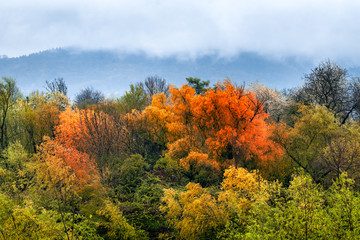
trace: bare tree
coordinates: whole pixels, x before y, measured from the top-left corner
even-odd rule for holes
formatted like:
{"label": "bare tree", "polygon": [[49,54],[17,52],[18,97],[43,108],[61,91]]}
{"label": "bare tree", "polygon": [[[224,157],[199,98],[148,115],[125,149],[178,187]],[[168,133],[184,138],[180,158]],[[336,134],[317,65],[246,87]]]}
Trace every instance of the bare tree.
{"label": "bare tree", "polygon": [[59,92],[65,95],[67,95],[67,91],[68,89],[66,84],[63,78],[55,78],[55,79],[51,81],[47,81],[46,79],[46,85],[45,87],[47,91],[52,92]]}
{"label": "bare tree", "polygon": [[152,96],[156,94],[163,93],[166,95],[168,94],[169,86],[165,78],[163,78],[156,76],[148,76],[145,80],[144,82],[140,82],[136,85],[142,87],[146,96],[147,96],[148,102],[150,105],[152,98]]}
{"label": "bare tree", "polygon": [[287,104],[288,104],[287,99],[287,98],[281,95],[281,93],[265,86],[262,84],[258,84],[254,83],[256,84],[250,84],[250,90],[256,95],[256,99],[262,103],[263,108],[264,112],[269,113],[271,119],[276,122],[279,122],[282,118],[284,114],[284,109]]}
{"label": "bare tree", "polygon": [[324,105],[328,108],[332,110],[337,114],[342,112],[346,109],[348,101],[349,101],[346,90],[347,82],[347,70],[339,67],[336,63],[333,63],[328,60],[328,61],[322,63],[317,67],[309,74],[305,75],[306,82],[304,88],[305,98],[310,102],[319,104]]}
{"label": "bare tree", "polygon": [[327,147],[325,149],[322,158],[321,165],[318,167],[330,175],[326,176],[323,176],[328,178],[328,183],[330,183],[334,178],[338,178],[342,172],[347,172],[351,178],[355,179],[359,179],[360,161],[360,144],[357,138],[352,136],[348,134],[344,134],[337,136],[328,141]]}
{"label": "bare tree", "polygon": [[78,108],[86,108],[87,105],[91,105],[98,104],[104,100],[104,94],[97,90],[95,90],[91,87],[88,87],[80,91],[80,93],[76,95],[75,100],[75,102]]}
{"label": "bare tree", "polygon": [[347,118],[351,116],[355,119],[359,119],[360,111],[360,78],[358,77],[354,78],[352,78],[352,80],[350,84],[348,89],[350,97],[350,102],[348,112],[344,115],[344,119],[343,122],[344,124],[347,119]]}
{"label": "bare tree", "polygon": [[305,83],[303,87],[298,89],[291,94],[291,98],[296,102],[302,102],[306,104],[314,104],[323,105],[334,112],[336,116],[340,118],[343,125],[351,115],[352,116],[358,115],[360,108],[360,80],[357,78],[351,78],[350,80],[346,69],[340,67],[335,63],[327,60],[311,71],[311,73],[305,75]]}

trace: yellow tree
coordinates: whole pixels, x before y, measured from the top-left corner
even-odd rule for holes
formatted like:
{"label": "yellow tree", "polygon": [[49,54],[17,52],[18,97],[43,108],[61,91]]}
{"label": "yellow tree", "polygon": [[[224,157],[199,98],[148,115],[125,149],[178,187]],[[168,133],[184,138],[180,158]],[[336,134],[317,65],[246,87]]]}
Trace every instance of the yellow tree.
{"label": "yellow tree", "polygon": [[42,200],[44,205],[55,210],[60,214],[64,232],[67,239],[72,239],[75,233],[74,227],[81,202],[85,199],[89,198],[89,193],[98,194],[103,190],[99,182],[99,177],[92,161],[87,154],[80,152],[73,148],[68,148],[49,138],[45,138],[39,149],[38,153],[35,156],[35,161],[38,166],[37,175],[37,185],[38,201]]}
{"label": "yellow tree", "polygon": [[209,189],[202,188],[199,184],[191,183],[187,184],[186,191],[183,192],[172,189],[165,189],[162,200],[164,204],[160,209],[166,214],[165,216],[170,224],[175,228],[178,239],[209,239],[213,238],[225,227],[226,223],[232,222],[235,218],[243,227],[247,224],[245,219],[249,216],[249,211],[257,204],[266,202],[270,198],[269,184],[255,171],[250,172],[243,168],[237,168],[231,167],[225,171],[223,180],[221,190],[211,195]]}
{"label": "yellow tree", "polygon": [[21,127],[25,129],[25,133],[21,135],[23,135],[24,146],[31,151],[36,152],[36,148],[42,141],[44,136],[54,137],[56,127],[59,123],[59,115],[65,108],[69,103],[67,97],[57,92],[54,93],[40,94],[36,92],[29,96],[25,99],[20,101],[17,106],[17,110],[20,116],[21,123]]}
{"label": "yellow tree", "polygon": [[171,189],[164,190],[164,196],[162,199],[166,205],[160,208],[166,215],[166,217],[175,228],[177,231],[179,239],[204,239],[213,237],[217,228],[225,224],[228,216],[220,204],[219,205],[215,198],[208,193],[198,184],[190,183],[186,186],[187,192],[178,193]]}
{"label": "yellow tree", "polygon": [[257,171],[249,171],[243,168],[238,168],[230,167],[229,169],[225,170],[224,177],[222,184],[222,190],[219,195],[219,201],[223,202],[230,211],[233,212],[242,213],[247,211],[252,208],[252,205],[257,202],[265,202],[269,196],[267,192],[267,182],[261,177]]}

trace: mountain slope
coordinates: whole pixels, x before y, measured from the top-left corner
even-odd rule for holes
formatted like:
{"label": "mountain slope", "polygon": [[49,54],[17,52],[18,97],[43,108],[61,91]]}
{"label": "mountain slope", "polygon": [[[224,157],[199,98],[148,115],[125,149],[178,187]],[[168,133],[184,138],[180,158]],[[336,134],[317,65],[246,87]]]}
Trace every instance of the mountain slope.
{"label": "mountain slope", "polygon": [[142,81],[149,75],[157,75],[167,79],[169,83],[179,86],[186,82],[185,77],[196,77],[206,80],[210,80],[212,84],[228,77],[237,84],[247,83],[258,80],[268,86],[279,89],[295,87],[301,84],[304,73],[309,72],[313,65],[309,60],[290,58],[283,60],[276,60],[260,56],[253,53],[244,53],[230,59],[222,58],[212,55],[204,56],[195,60],[180,60],[175,57],[159,58],[147,56],[143,54],[122,54],[111,51],[82,51],[74,49],[54,49],[15,58],[0,58],[0,76],[12,77],[16,79],[21,90],[26,94],[37,89],[44,90],[45,81],[60,77],[64,78],[69,88],[69,94],[71,98],[84,87],[91,86],[103,92],[108,96],[112,94],[118,96],[128,89],[130,84]]}

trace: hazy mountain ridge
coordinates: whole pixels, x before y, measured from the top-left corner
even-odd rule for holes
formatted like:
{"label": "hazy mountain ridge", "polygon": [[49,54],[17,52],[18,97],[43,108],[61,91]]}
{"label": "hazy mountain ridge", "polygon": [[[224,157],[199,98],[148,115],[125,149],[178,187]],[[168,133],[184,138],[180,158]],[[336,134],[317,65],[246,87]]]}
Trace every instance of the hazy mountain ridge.
{"label": "hazy mountain ridge", "polygon": [[[130,84],[144,80],[148,75],[156,75],[166,78],[169,83],[179,86],[186,82],[185,77],[196,77],[206,80],[210,80],[212,84],[229,76],[237,84],[247,83],[258,80],[268,86],[279,89],[295,87],[301,84],[304,74],[309,72],[316,65],[305,59],[290,58],[283,60],[279,60],[263,57],[253,53],[244,53],[232,58],[221,58],[215,55],[208,55],[192,60],[180,60],[175,57],[160,58],[147,56],[143,54],[122,54],[112,51],[82,51],[74,49],[54,49],[15,58],[0,57],[0,76],[16,78],[19,87],[26,94],[37,89],[42,90],[45,84],[45,80],[51,80],[62,76],[68,85],[70,98],[74,96],[79,90],[87,86],[92,86],[96,89],[103,91],[108,96],[112,94],[118,96],[128,89]],[[358,68],[354,67],[351,72],[359,72]]]}

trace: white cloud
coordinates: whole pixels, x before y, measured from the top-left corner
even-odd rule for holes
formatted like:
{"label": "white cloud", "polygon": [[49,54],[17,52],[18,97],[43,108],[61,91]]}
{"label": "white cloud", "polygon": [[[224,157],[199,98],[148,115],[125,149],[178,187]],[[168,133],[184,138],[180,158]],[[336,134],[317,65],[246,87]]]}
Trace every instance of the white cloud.
{"label": "white cloud", "polygon": [[358,26],[360,5],[360,1],[340,0],[295,0],[289,1],[255,0],[251,1],[229,0],[169,0],[125,0],[121,1],[99,0],[95,1],[73,0],[50,1],[38,0],[14,0],[0,2],[0,10],[2,18],[0,25],[0,53],[15,56],[51,48],[73,46],[92,49],[105,48],[129,52],[140,51],[157,56],[177,55],[194,57],[208,53],[217,53],[222,56],[231,56],[243,51],[254,51],[262,54],[274,56],[303,55],[316,58],[341,58],[359,60],[360,50],[357,45],[360,39],[360,34]]}

